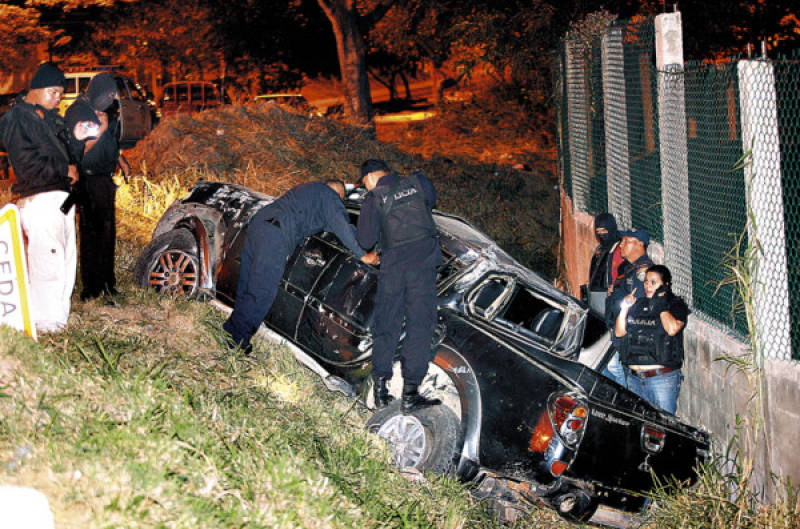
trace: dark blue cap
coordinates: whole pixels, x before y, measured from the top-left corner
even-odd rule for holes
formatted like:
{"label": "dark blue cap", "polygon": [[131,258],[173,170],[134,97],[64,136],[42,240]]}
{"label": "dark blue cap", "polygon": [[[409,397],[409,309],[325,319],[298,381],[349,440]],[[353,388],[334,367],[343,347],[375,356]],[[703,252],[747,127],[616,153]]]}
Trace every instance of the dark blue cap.
{"label": "dark blue cap", "polygon": [[650,237],[647,231],[643,229],[633,229],[628,231],[620,231],[619,233],[620,237],[630,237],[635,238],[639,240],[643,243],[645,247],[649,244]]}

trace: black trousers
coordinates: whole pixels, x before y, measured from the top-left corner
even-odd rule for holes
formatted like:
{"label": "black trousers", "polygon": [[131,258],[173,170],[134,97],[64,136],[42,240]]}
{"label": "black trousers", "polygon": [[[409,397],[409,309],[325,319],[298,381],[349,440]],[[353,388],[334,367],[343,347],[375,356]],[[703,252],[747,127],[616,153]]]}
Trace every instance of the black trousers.
{"label": "black trousers", "polygon": [[80,272],[82,283],[81,300],[90,299],[99,296],[105,292],[113,292],[116,284],[114,269],[116,229],[115,218],[115,200],[116,186],[109,175],[87,177],[82,198],[78,208],[79,220]]}
{"label": "black trousers", "polygon": [[244,348],[248,346],[252,337],[269,312],[276,296],[280,281],[284,273],[287,259],[294,249],[288,247],[280,228],[267,221],[266,216],[270,213],[263,207],[251,220],[247,229],[244,246],[241,253],[241,262],[234,309],[230,316],[223,325],[223,329],[230,334],[234,342]]}
{"label": "black trousers", "polygon": [[422,268],[396,267],[388,270],[380,269],[375,308],[375,320],[373,331],[373,376],[378,377],[392,377],[392,366],[405,321],[406,336],[401,347],[400,354],[404,383],[420,384],[426,375],[429,362],[432,358],[432,343],[437,317],[436,278],[436,267]]}

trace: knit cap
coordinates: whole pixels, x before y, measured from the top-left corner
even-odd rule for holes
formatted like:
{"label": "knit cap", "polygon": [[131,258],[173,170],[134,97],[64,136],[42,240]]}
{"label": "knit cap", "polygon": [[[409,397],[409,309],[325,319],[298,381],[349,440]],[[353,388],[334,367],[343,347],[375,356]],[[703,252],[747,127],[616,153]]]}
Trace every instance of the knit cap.
{"label": "knit cap", "polygon": [[30,86],[31,89],[36,89],[59,86],[64,87],[66,83],[65,77],[62,71],[57,66],[50,62],[46,62],[39,67],[32,78]]}

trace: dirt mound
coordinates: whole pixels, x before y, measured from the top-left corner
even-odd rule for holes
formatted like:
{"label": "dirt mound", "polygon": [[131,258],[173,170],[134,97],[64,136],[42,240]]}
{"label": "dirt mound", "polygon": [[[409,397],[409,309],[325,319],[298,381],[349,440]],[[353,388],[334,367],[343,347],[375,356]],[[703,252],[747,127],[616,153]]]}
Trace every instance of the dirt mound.
{"label": "dirt mound", "polygon": [[[129,155],[134,168],[145,168],[150,180],[178,177],[186,185],[200,179],[234,182],[275,196],[302,182],[333,177],[352,183],[359,177],[359,165],[367,158],[383,158],[394,170],[406,174],[419,169],[434,180],[439,194],[437,208],[465,217],[485,231],[521,262],[547,275],[554,275],[554,249],[557,240],[558,196],[553,182],[544,171],[517,171],[507,164],[480,163],[464,157],[433,155],[429,157],[404,152],[394,145],[377,141],[372,131],[344,125],[331,120],[290,112],[271,103],[260,102],[243,106],[225,106],[201,113],[176,115],[163,120]],[[431,141],[439,141],[435,131],[431,131]]]}
{"label": "dirt mound", "polygon": [[280,193],[300,182],[334,177],[349,181],[356,180],[360,163],[368,157],[381,157],[399,167],[407,166],[409,158],[377,142],[371,131],[342,125],[333,121],[291,112],[266,101],[247,105],[233,105],[195,114],[178,114],[164,119],[129,155],[135,167],[144,167],[151,177],[177,174],[196,175],[199,169],[205,178],[239,183],[272,194]]}

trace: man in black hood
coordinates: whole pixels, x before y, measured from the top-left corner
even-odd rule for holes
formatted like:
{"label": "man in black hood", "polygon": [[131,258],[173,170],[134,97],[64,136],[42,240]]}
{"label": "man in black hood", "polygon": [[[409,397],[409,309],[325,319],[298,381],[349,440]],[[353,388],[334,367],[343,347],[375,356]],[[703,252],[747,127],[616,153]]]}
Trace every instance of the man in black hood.
{"label": "man in black hood", "polygon": [[[605,317],[608,324],[613,331],[613,319],[609,320],[606,314],[606,299],[610,293],[620,271],[620,266],[624,267],[627,263],[621,253],[620,241],[621,237],[617,229],[616,219],[609,213],[601,213],[595,217],[594,227],[595,235],[599,243],[595,250],[591,260],[588,285],[583,285],[581,289],[582,299],[598,312]],[[625,376],[616,351],[603,372],[606,376],[613,379],[622,385],[625,385]]]}
{"label": "man in black hood", "polygon": [[610,286],[614,284],[618,271],[619,265],[623,263],[624,259],[621,255],[619,245],[620,237],[614,217],[609,213],[601,213],[595,217],[594,228],[596,237],[599,243],[595,250],[591,260],[588,285],[585,285],[583,299],[592,307],[602,314],[605,310],[605,300]]}

